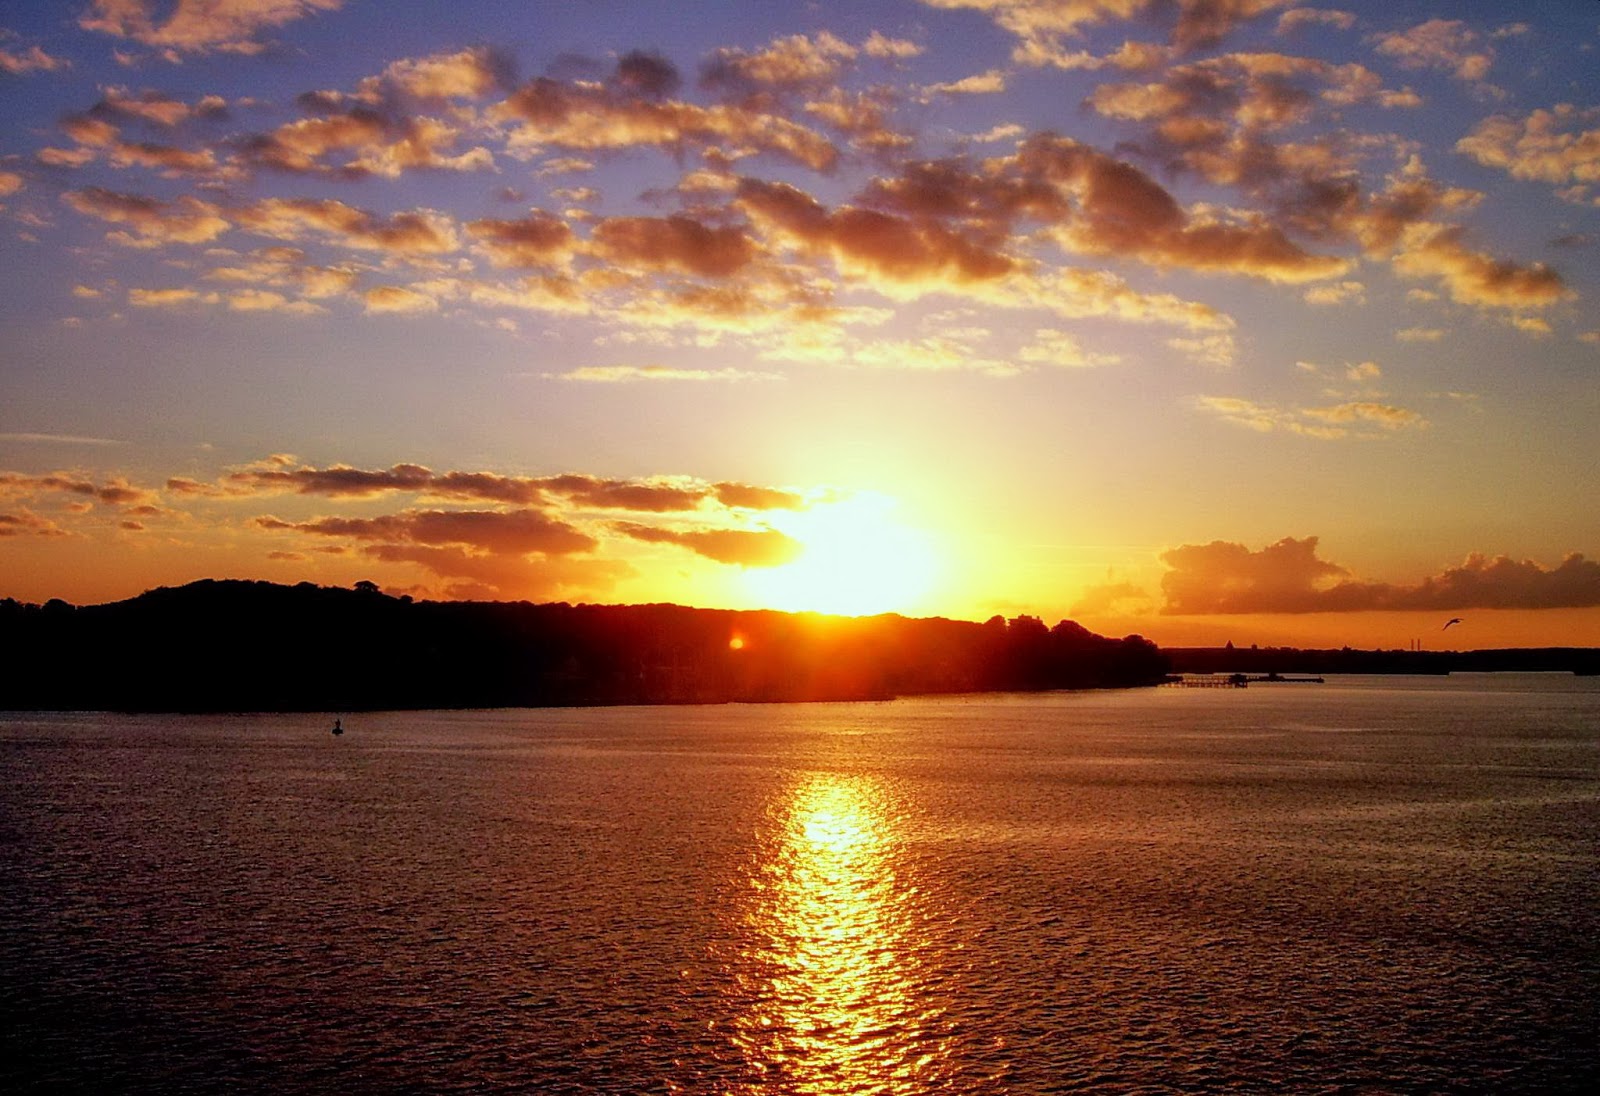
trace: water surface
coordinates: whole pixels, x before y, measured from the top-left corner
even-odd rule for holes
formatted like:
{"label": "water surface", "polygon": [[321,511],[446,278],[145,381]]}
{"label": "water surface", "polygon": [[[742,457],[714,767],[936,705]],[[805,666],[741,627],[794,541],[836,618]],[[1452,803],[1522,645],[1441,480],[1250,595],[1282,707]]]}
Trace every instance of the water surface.
{"label": "water surface", "polygon": [[1600,681],[1491,674],[1440,679],[1336,679],[1325,685],[929,699],[873,704],[358,714],[335,739],[320,716],[0,716],[0,988],[7,1008],[0,1077],[8,1091],[533,1091],[553,1093],[854,1093],[1270,1090],[1500,1092],[1586,1088],[1599,1078]]}

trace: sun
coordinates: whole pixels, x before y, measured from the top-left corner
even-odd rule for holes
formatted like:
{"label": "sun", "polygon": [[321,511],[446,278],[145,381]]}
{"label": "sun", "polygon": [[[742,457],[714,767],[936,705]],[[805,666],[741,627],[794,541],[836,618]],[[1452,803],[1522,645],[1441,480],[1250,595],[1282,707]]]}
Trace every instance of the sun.
{"label": "sun", "polygon": [[866,493],[816,505],[804,511],[771,516],[771,524],[799,542],[804,550],[796,561],[774,568],[751,570],[744,576],[750,600],[755,606],[793,612],[806,611],[853,616],[912,611],[931,590],[938,570],[936,553],[928,535],[898,522],[893,515],[894,501],[884,496]]}

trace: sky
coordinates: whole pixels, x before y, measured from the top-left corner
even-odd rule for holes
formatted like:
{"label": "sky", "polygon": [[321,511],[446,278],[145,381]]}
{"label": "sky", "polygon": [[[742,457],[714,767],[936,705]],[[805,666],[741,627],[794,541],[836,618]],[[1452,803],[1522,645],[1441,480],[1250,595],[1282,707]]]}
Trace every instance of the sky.
{"label": "sky", "polygon": [[1600,645],[1600,3],[1348,3],[1310,8],[1276,0],[883,0],[803,3],[286,0],[81,0],[0,7],[0,596],[94,604],[209,576],[379,587],[418,598],[644,603],[983,619],[1026,614],[1169,643],[1404,648]]}

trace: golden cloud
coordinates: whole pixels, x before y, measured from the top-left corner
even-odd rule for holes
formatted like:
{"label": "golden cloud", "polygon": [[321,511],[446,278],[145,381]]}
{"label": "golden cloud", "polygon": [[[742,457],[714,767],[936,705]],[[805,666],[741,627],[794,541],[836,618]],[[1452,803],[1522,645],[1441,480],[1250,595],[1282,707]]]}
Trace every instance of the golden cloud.
{"label": "golden cloud", "polygon": [[61,196],[64,202],[80,213],[111,223],[129,226],[136,235],[113,234],[111,238],[118,242],[137,247],[156,247],[171,243],[201,244],[216,239],[231,227],[216,205],[188,196],[182,196],[170,202],[152,198],[115,192],[96,187],[88,187],[81,190],[67,191]]}
{"label": "golden cloud", "polygon": [[1567,102],[1546,110],[1534,110],[1521,119],[1505,115],[1494,115],[1477,124],[1472,133],[1458,141],[1455,148],[1484,165],[1503,169],[1515,178],[1562,184],[1600,182],[1600,127],[1579,131],[1578,127],[1600,120],[1600,109],[1581,109]]}
{"label": "golden cloud", "polygon": [[[77,21],[83,29],[133,40],[168,52],[175,60],[177,53],[216,51],[253,54],[266,49],[258,35],[314,13],[339,9],[343,0],[228,0],[224,4],[211,0],[178,0],[173,6],[153,0],[92,0],[92,8]],[[157,14],[164,10],[165,20]]]}
{"label": "golden cloud", "polygon": [[802,545],[782,532],[770,529],[757,530],[713,529],[678,530],[623,522],[613,523],[613,528],[631,538],[649,543],[674,544],[717,562],[744,567],[774,567],[795,561],[803,551]]}
{"label": "golden cloud", "polygon": [[1407,277],[1436,277],[1443,282],[1453,300],[1467,305],[1511,309],[1540,309],[1573,296],[1559,273],[1542,263],[1522,265],[1468,249],[1462,242],[1463,232],[1460,228],[1418,225],[1407,231],[1402,249],[1393,262],[1396,270]]}
{"label": "golden cloud", "polygon": [[1451,611],[1476,608],[1527,609],[1590,607],[1600,605],[1600,564],[1575,553],[1553,568],[1501,556],[1492,559],[1475,552],[1462,563],[1412,585],[1364,582],[1351,578],[1348,569],[1317,557],[1318,537],[1288,538],[1254,552],[1241,544],[1218,541],[1205,545],[1184,545],[1161,555],[1169,570],[1162,580],[1163,614],[1180,615],[1373,611]]}

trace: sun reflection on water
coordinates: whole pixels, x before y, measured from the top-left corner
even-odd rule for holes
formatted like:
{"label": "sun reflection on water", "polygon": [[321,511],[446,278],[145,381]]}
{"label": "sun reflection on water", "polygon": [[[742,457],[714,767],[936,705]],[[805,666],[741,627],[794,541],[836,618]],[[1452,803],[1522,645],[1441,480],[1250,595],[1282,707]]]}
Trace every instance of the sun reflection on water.
{"label": "sun reflection on water", "polygon": [[746,958],[756,977],[751,1009],[737,1022],[736,1038],[747,1062],[779,1090],[811,1094],[925,1092],[944,1070],[939,1010],[932,1004],[917,950],[917,893],[897,867],[898,844],[890,796],[873,778],[819,773],[802,779],[777,817],[754,881],[754,898],[746,919],[755,936]]}

